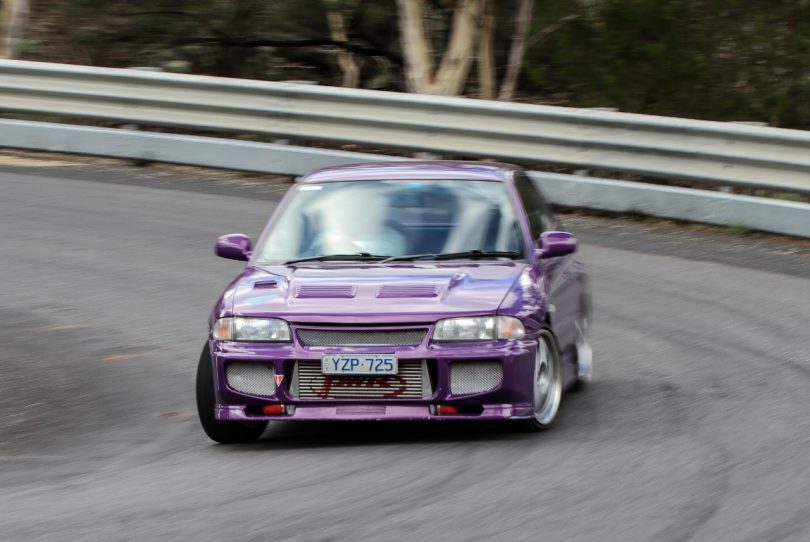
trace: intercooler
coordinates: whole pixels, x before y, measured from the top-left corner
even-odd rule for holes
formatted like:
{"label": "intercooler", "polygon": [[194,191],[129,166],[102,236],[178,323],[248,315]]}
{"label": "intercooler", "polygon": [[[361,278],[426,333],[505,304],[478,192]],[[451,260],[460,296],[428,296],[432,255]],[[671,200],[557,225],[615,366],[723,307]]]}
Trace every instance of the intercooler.
{"label": "intercooler", "polygon": [[392,398],[403,399],[418,399],[430,397],[433,393],[426,360],[400,360],[398,364],[398,374],[381,376],[333,376],[321,374],[321,361],[295,361],[291,389],[292,395],[302,399],[318,400],[329,399],[388,399]]}

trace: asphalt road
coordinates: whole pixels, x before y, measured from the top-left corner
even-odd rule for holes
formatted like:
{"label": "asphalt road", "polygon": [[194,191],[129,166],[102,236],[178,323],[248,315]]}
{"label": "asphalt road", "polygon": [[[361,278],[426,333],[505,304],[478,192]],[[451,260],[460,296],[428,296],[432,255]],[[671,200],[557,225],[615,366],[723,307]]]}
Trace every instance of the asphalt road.
{"label": "asphalt road", "polygon": [[284,186],[265,188],[242,177],[194,179],[191,173],[0,164],[0,541],[67,540],[447,540],[754,541],[810,539],[810,250],[806,244],[734,236],[689,228],[572,216],[567,220],[583,241],[582,255],[592,271],[595,296],[596,383],[584,392],[567,395],[556,427],[538,435],[517,434],[496,426],[444,424],[399,425],[366,423],[272,426],[260,444],[238,447],[220,446],[208,441],[197,424],[193,400],[194,370],[206,332],[206,317],[218,293],[240,265],[213,257],[214,237],[230,232],[258,233]]}

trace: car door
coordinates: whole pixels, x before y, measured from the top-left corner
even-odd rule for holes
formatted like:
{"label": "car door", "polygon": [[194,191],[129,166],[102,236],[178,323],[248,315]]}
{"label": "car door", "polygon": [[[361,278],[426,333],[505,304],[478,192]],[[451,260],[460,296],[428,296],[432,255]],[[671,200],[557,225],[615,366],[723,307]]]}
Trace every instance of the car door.
{"label": "car door", "polygon": [[[580,311],[580,290],[578,266],[572,254],[560,257],[538,260],[538,279],[545,275],[549,300],[548,310],[551,314],[552,330],[556,336],[562,350],[574,344],[577,336],[576,324]],[[561,229],[559,221],[552,212],[541,191],[529,177],[522,172],[515,176],[515,185],[528,219],[532,237],[536,247],[541,234],[545,231],[552,231]]]}

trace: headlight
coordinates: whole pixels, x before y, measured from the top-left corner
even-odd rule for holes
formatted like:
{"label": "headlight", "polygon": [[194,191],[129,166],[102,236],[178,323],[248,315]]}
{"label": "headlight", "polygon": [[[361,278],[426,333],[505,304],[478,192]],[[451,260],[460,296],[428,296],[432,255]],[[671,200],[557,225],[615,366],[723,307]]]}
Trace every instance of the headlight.
{"label": "headlight", "polygon": [[479,341],[501,339],[519,339],[525,337],[525,328],[519,319],[508,316],[487,316],[481,317],[450,318],[438,321],[433,332],[433,339],[437,341]]}
{"label": "headlight", "polygon": [[256,341],[271,342],[289,342],[291,337],[289,325],[285,320],[270,318],[225,317],[217,320],[214,326],[212,335],[215,340],[227,340],[252,342]]}

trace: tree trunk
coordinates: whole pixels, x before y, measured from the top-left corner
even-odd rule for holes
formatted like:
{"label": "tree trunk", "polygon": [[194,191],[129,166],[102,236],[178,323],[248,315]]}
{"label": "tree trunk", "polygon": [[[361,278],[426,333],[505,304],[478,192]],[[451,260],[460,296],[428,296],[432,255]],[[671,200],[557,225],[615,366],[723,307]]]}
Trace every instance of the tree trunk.
{"label": "tree trunk", "polygon": [[445,95],[458,95],[463,91],[470,69],[481,17],[486,0],[455,0],[450,37],[438,69],[433,73],[432,49],[424,27],[424,0],[398,0],[400,33],[405,61],[406,87],[410,92]]}
{"label": "tree trunk", "polygon": [[512,43],[508,60],[507,70],[497,99],[507,101],[512,99],[516,86],[519,73],[522,65],[526,47],[527,36],[531,23],[533,10],[534,0],[521,0],[519,8],[516,16],[515,27],[515,32]]}
{"label": "tree trunk", "polygon": [[432,50],[424,26],[424,0],[398,0],[400,35],[404,59],[406,90],[413,93],[428,93],[432,79]]}
{"label": "tree trunk", "polygon": [[26,24],[29,11],[29,4],[28,0],[2,0],[2,6],[0,10],[0,58],[15,58],[19,56],[22,42],[22,37]]}
{"label": "tree trunk", "polygon": [[434,79],[433,94],[452,95],[457,95],[462,92],[467,79],[473,58],[473,52],[479,24],[485,2],[484,0],[459,0],[455,5],[451,33],[448,45]]}
{"label": "tree trunk", "polygon": [[[357,88],[359,83],[360,68],[356,59],[353,54],[344,50],[340,50],[337,54],[338,63],[343,75],[342,87]],[[344,18],[340,11],[329,11],[327,15],[330,31],[331,38],[336,42],[347,42],[347,36],[345,29]]]}
{"label": "tree trunk", "polygon": [[494,6],[492,2],[488,2],[483,15],[480,27],[480,36],[478,42],[478,68],[479,90],[480,98],[490,100],[495,99],[495,69],[493,40],[494,30]]}
{"label": "tree trunk", "polygon": [[[212,60],[214,75],[237,78],[243,78],[248,76],[257,53],[255,49],[243,48],[230,43],[224,43],[212,51],[213,55]],[[259,12],[258,0],[233,0],[222,4],[219,16],[223,20],[219,23],[227,30],[230,35],[244,38],[251,35],[252,25]]]}

